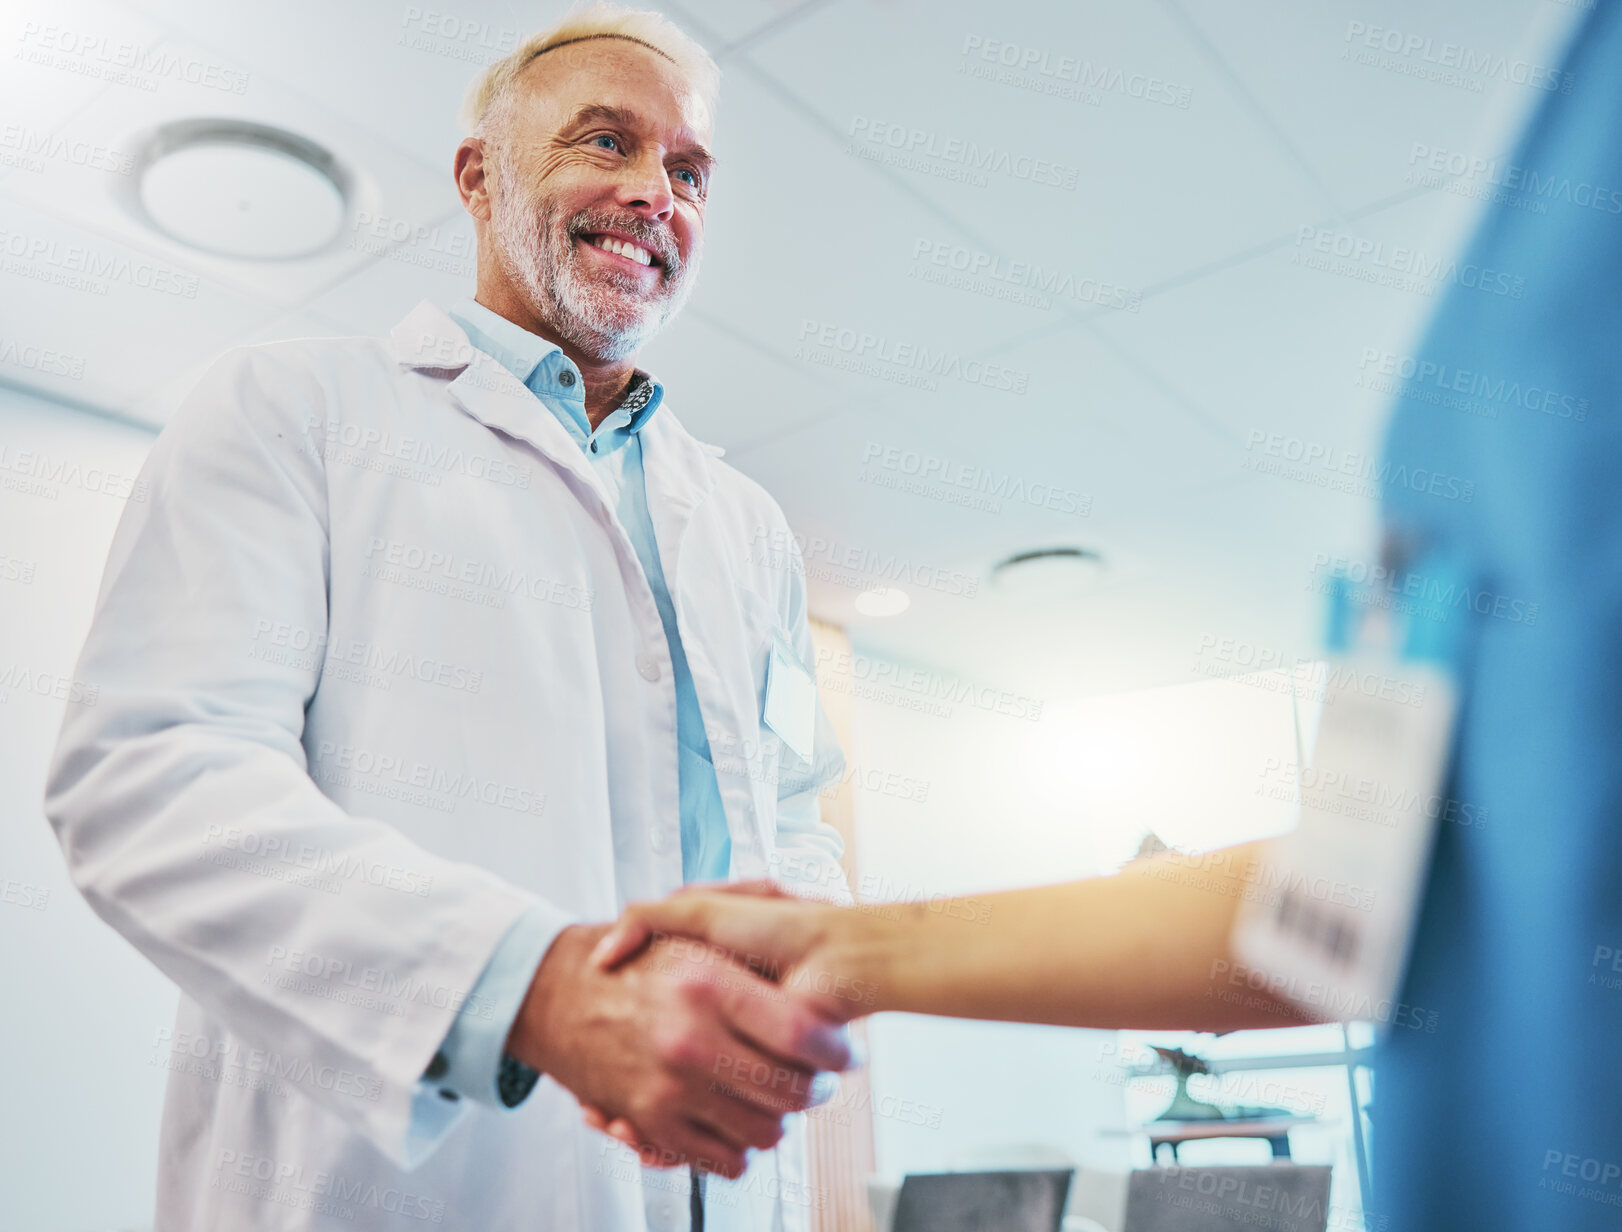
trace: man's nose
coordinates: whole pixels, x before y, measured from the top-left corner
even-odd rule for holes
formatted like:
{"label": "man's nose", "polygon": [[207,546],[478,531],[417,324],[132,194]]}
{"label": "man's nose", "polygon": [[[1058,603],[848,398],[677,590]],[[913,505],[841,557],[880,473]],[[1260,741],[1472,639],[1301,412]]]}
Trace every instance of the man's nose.
{"label": "man's nose", "polygon": [[674,195],[668,173],[658,157],[643,157],[629,163],[619,182],[617,194],[618,203],[652,221],[667,221],[674,212]]}

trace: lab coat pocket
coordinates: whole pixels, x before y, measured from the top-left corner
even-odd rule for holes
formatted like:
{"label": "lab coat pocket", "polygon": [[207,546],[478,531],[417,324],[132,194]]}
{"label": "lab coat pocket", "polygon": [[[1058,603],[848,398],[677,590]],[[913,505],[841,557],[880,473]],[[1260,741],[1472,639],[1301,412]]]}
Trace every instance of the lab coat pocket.
{"label": "lab coat pocket", "polygon": [[809,671],[794,652],[792,639],[771,601],[748,588],[738,591],[745,645],[751,672],[752,701],[750,717],[739,714],[740,728],[737,732],[709,731],[712,755],[718,770],[725,768],[775,787],[780,773],[806,763],[795,746],[809,749],[809,733],[814,731],[814,694],[796,686],[801,681],[810,681]]}
{"label": "lab coat pocket", "polygon": [[784,632],[779,629],[773,632],[773,642],[768,655],[762,723],[779,736],[788,750],[802,761],[810,761],[814,751],[816,719],[816,692],[814,678],[799,658]]}

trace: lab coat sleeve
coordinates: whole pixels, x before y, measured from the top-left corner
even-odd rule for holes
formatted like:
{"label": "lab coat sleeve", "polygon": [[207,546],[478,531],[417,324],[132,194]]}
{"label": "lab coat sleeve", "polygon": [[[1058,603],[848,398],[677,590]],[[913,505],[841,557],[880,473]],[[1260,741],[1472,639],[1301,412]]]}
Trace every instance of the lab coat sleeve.
{"label": "lab coat sleeve", "polygon": [[[94,705],[69,705],[48,776],[45,806],[73,880],[94,910],[244,1043],[280,1053],[300,1089],[366,1137],[398,1166],[412,1167],[432,1145],[411,1132],[413,1100],[423,1094],[420,1079],[500,940],[537,899],[485,869],[436,857],[384,821],[346,814],[309,777],[302,735],[305,709],[319,682],[322,654],[255,655],[255,632],[286,627],[325,639],[329,554],[325,467],[300,426],[329,412],[319,371],[279,346],[232,349],[213,365],[158,439],[142,471],[144,500],[130,500],[114,537],[78,674],[98,686]],[[301,883],[285,871],[313,865],[330,870],[384,870],[386,876],[344,876],[337,894]],[[335,1072],[364,1075],[364,1097],[322,1078]],[[555,933],[569,921],[561,910],[541,902]]]}
{"label": "lab coat sleeve", "polygon": [[498,946],[436,1054],[434,1066],[444,1065],[444,1071],[431,1081],[439,1091],[471,1099],[501,1111],[519,1106],[529,1093],[524,1090],[511,1105],[502,1097],[500,1080],[506,1041],[534,974],[556,934],[551,913],[542,906],[531,907]]}
{"label": "lab coat sleeve", "polygon": [[[844,906],[854,902],[841,863],[845,843],[837,829],[822,820],[820,794],[843,775],[846,763],[836,735],[818,694],[816,705],[813,755],[809,760],[797,757],[785,746],[778,776],[777,848],[774,878],[799,895],[821,898]],[[810,627],[803,568],[792,536],[788,536],[796,558],[790,571],[789,611],[785,627],[802,662],[810,667],[817,661]]]}

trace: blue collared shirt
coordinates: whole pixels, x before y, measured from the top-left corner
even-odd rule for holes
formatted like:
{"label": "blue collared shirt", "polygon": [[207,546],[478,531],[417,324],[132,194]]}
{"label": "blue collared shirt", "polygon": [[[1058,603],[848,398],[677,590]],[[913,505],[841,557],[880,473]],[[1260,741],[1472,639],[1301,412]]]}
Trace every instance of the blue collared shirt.
{"label": "blue collared shirt", "polygon": [[[644,374],[623,403],[592,429],[585,410],[584,384],[577,366],[555,345],[470,299],[453,304],[448,313],[466,332],[471,343],[523,382],[577,443],[603,485],[641,563],[663,625],[672,664],[677,707],[681,844],[684,881],[724,880],[730,873],[731,844],[704,724],[661,562],[647,501],[640,431],[658,410],[663,400],[663,387]],[[445,1116],[446,1101],[459,1094],[498,1107],[506,1107],[497,1090],[505,1041],[532,977],[556,933],[537,912],[521,917],[497,948],[438,1052],[433,1079],[422,1082],[412,1129],[428,1140]]]}

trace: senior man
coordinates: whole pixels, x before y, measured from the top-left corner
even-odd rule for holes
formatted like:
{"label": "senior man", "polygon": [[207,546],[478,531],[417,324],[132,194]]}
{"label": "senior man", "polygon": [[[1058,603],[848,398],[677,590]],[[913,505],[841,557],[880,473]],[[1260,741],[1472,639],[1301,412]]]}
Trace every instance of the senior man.
{"label": "senior man", "polygon": [[[733,964],[691,964],[666,946],[610,976],[585,960],[622,905],[694,880],[793,875],[840,891],[838,834],[820,820],[817,791],[840,773],[841,757],[814,694],[803,573],[751,553],[752,543],[790,541],[779,507],[681,426],[635,355],[693,288],[710,180],[715,64],[661,16],[597,6],[530,40],[475,82],[453,173],[478,235],[477,295],[445,310],[423,301],[384,339],[301,340],[232,349],[211,368],[155,444],[143,473],[151,499],[129,506],[114,540],[79,674],[100,684],[99,705],[71,708],[49,776],[46,805],[75,881],[93,908],[181,986],[177,1025],[159,1034],[168,1083],[162,1128],[157,1227],[174,1230],[396,1228],[425,1220],[473,1230],[791,1229],[809,1224],[803,1142],[785,1138],[817,1072],[849,1062],[843,1035],[798,997]],[[577,1099],[633,1119],[660,1154],[643,1160],[581,1127]]]}

